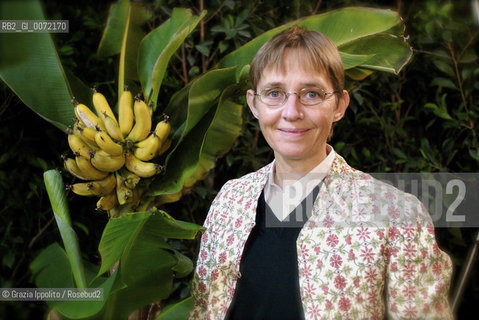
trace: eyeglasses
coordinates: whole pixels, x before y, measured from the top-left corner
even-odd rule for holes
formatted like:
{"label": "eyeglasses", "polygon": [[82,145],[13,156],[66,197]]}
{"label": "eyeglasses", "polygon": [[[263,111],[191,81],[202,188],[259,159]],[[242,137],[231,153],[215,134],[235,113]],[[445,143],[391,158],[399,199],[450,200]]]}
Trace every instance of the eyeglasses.
{"label": "eyeglasses", "polygon": [[326,100],[329,96],[333,94],[338,93],[338,91],[326,92],[322,89],[314,87],[308,87],[302,89],[298,92],[287,92],[281,88],[266,88],[260,91],[259,93],[255,92],[255,95],[259,97],[260,101],[269,106],[282,106],[287,100],[291,94],[295,94],[298,98],[301,104],[308,106],[316,105],[320,104]]}

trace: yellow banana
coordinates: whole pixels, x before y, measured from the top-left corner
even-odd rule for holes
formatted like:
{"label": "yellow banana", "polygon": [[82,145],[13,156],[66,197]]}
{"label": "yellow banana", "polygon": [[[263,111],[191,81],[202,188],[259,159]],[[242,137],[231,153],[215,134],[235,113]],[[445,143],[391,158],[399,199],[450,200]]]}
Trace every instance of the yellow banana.
{"label": "yellow banana", "polygon": [[80,183],[76,183],[70,186],[70,189],[75,193],[79,195],[86,196],[92,196],[90,195],[98,196],[102,196],[106,195],[110,193],[114,190],[116,185],[116,181],[115,176],[111,174],[102,180],[93,181]]}
{"label": "yellow banana", "polygon": [[90,152],[93,152],[93,149],[89,146],[81,139],[77,136],[71,132],[69,132],[68,135],[68,142],[71,149],[75,154],[79,154],[87,158],[90,156]]}
{"label": "yellow banana", "polygon": [[91,162],[93,166],[97,169],[101,171],[109,172],[113,172],[122,168],[125,163],[125,156],[123,155],[113,156],[102,150],[99,150],[91,153]]}
{"label": "yellow banana", "polygon": [[129,140],[136,142],[140,141],[146,138],[150,132],[152,123],[151,120],[151,114],[150,107],[146,105],[146,103],[137,97],[135,97],[134,109],[135,123],[132,129],[127,138]]}
{"label": "yellow banana", "polygon": [[84,180],[101,180],[107,177],[109,173],[102,171],[101,171],[92,166],[92,165],[89,158],[86,158],[82,156],[76,156],[75,161],[76,164],[80,171],[87,179]]}
{"label": "yellow banana", "polygon": [[159,156],[165,153],[169,148],[171,146],[172,140],[173,139],[169,138],[165,141],[164,141],[158,151],[158,153],[157,155]]}
{"label": "yellow banana", "polygon": [[132,95],[130,91],[125,90],[120,97],[118,111],[118,121],[121,132],[123,136],[127,136],[130,132],[133,126],[134,119],[133,108],[133,100]]}
{"label": "yellow banana", "polygon": [[123,178],[124,182],[127,187],[131,189],[135,189],[137,185],[141,178],[128,170],[124,170],[121,174]]}
{"label": "yellow banana", "polygon": [[95,136],[95,140],[97,145],[104,151],[111,155],[118,156],[116,155],[121,155],[123,152],[123,147],[119,144],[112,140],[108,134],[106,132],[102,131],[98,131]]}
{"label": "yellow banana", "polygon": [[119,174],[117,174],[116,177],[116,182],[117,180],[116,187],[116,193],[119,204],[122,205],[130,201],[133,196],[133,191],[127,187],[126,186],[124,182],[124,178]]}
{"label": "yellow banana", "polygon": [[103,121],[104,121],[105,114],[106,115],[116,120],[114,114],[107,101],[103,94],[100,93],[95,90],[94,89],[94,93],[92,99],[94,107],[99,118]]}
{"label": "yellow banana", "polygon": [[104,127],[101,121],[86,105],[82,104],[77,104],[74,109],[75,114],[78,119],[81,123],[85,125],[85,127],[92,128],[92,129],[99,128],[104,131]]}
{"label": "yellow banana", "polygon": [[146,178],[150,177],[161,172],[163,168],[162,166],[151,162],[145,162],[137,158],[131,153],[126,153],[126,160],[125,164],[128,170],[139,176],[139,177]]}
{"label": "yellow banana", "polygon": [[80,179],[85,180],[91,180],[89,177],[82,173],[80,169],[78,167],[74,159],[70,158],[63,158],[64,162],[64,166],[67,171],[72,175]]}
{"label": "yellow banana", "polygon": [[114,139],[118,141],[124,141],[124,138],[116,119],[104,114],[103,120],[106,130],[110,136]]}
{"label": "yellow banana", "polygon": [[117,182],[114,174],[110,174],[105,178],[101,180],[92,181],[90,182],[91,186],[91,190],[93,191],[95,195],[100,196],[104,196],[108,194],[109,194],[115,190],[116,184]]}
{"label": "yellow banana", "polygon": [[123,141],[123,136],[121,132],[117,121],[114,114],[107,101],[103,94],[95,91],[93,95],[93,104],[97,113],[99,117],[103,123],[105,129],[111,137],[117,140]]}
{"label": "yellow banana", "polygon": [[156,155],[161,145],[161,141],[159,137],[157,136],[155,132],[152,133],[152,134],[145,139],[137,143],[134,151],[134,155],[139,159],[144,161],[148,161],[154,158]]}
{"label": "yellow banana", "polygon": [[115,176],[112,173],[105,178],[106,179],[87,182],[82,182],[73,184],[69,187],[72,191],[81,196],[101,196],[99,197],[105,196],[115,190],[116,182]]}
{"label": "yellow banana", "polygon": [[102,210],[106,211],[110,210],[115,207],[118,202],[117,201],[117,196],[115,191],[107,195],[101,197],[97,202],[97,210]]}
{"label": "yellow banana", "polygon": [[166,115],[164,115],[164,120],[163,120],[157,124],[154,132],[156,133],[156,134],[161,140],[163,142],[167,140],[171,131],[171,125],[169,121],[169,117]]}
{"label": "yellow banana", "polygon": [[95,141],[95,138],[96,130],[92,128],[86,127],[81,124],[81,122],[77,122],[74,126],[73,129],[73,133],[79,137],[85,142],[90,145],[93,146],[97,147],[97,145]]}
{"label": "yellow banana", "polygon": [[160,196],[159,200],[160,204],[168,203],[172,203],[177,201],[183,196],[182,191],[178,191],[180,192],[169,194],[164,194]]}
{"label": "yellow banana", "polygon": [[94,196],[96,195],[93,190],[92,182],[85,182],[81,183],[76,183],[69,186],[67,186],[67,189],[71,190],[78,195],[83,196]]}

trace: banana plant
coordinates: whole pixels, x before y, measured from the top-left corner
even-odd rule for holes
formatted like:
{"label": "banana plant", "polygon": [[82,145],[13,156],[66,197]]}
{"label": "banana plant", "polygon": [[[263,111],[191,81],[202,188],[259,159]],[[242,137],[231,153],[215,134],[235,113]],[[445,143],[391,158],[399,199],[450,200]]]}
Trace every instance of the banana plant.
{"label": "banana plant", "polygon": [[[125,319],[138,308],[168,297],[172,291],[174,281],[189,274],[193,268],[191,260],[170,246],[167,239],[195,239],[202,231],[201,227],[192,223],[176,220],[167,213],[154,207],[167,202],[177,201],[215,166],[216,159],[230,150],[236,138],[241,134],[243,105],[238,101],[248,87],[247,75],[250,61],[261,45],[274,35],[292,25],[298,25],[323,32],[337,44],[350,82],[361,80],[376,71],[398,73],[411,57],[412,50],[404,38],[404,29],[399,16],[394,11],[368,8],[346,8],[304,18],[267,31],[236,50],[224,56],[216,66],[191,81],[168,99],[160,99],[163,80],[172,56],[205,16],[205,11],[196,16],[188,8],[174,8],[170,18],[146,34],[143,27],[150,17],[141,3],[126,0],[120,0],[112,6],[97,52],[100,57],[119,56],[118,79],[118,98],[122,93],[126,84],[131,91],[142,93],[147,103],[152,104],[155,116],[165,113],[169,115],[172,128],[172,145],[164,159],[165,173],[150,180],[145,197],[151,205],[138,212],[131,212],[127,206],[119,217],[110,219],[104,229],[98,248],[101,258],[101,265],[93,265],[81,259],[80,248],[71,224],[65,199],[63,182],[58,171],[45,173],[45,182],[63,242],[63,249],[57,242],[43,250],[30,266],[37,287],[71,287],[104,288],[105,298],[103,302],[82,302],[78,301],[48,302],[52,311],[66,318],[77,319]],[[88,105],[93,95],[83,81],[64,68],[49,33],[18,34],[0,33],[0,79],[29,107],[41,117],[63,131],[72,124],[74,113],[70,100],[74,97]],[[44,20],[44,16],[40,1],[21,2],[3,1],[0,5],[0,20]],[[191,306],[191,297],[166,307],[158,319],[183,319]]]}

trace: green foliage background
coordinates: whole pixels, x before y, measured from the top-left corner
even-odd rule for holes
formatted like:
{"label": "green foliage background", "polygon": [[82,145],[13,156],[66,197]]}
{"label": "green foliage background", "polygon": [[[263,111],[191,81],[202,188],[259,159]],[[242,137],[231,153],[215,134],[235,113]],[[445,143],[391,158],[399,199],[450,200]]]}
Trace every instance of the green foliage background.
{"label": "green foliage background", "polygon": [[[478,49],[479,23],[474,24],[469,1],[400,1],[350,1],[302,1],[280,2],[271,0],[257,1],[221,0],[171,1],[147,1],[153,15],[151,26],[156,26],[168,18],[173,7],[186,7],[209,10],[204,22],[187,40],[185,44],[177,53],[163,83],[167,98],[189,81],[211,67],[223,56],[266,30],[303,16],[352,5],[396,9],[404,19],[409,40],[415,51],[412,60],[398,76],[382,73],[376,73],[350,88],[351,104],[346,116],[337,126],[331,142],[337,151],[347,159],[352,166],[367,172],[414,172],[425,171],[478,172],[479,146],[477,134],[479,86]],[[61,154],[69,153],[65,135],[26,107],[2,84],[0,94],[0,287],[34,287],[28,266],[41,249],[59,239],[58,230],[53,222],[50,205],[43,184],[42,175],[45,170],[62,166]],[[46,16],[50,19],[68,19],[70,26],[69,34],[54,34],[55,43],[64,65],[81,79],[89,79],[102,92],[114,97],[116,90],[117,58],[100,59],[91,53],[96,51],[108,12],[109,3],[88,0],[77,4],[65,4],[61,1],[46,1]],[[272,153],[260,134],[258,126],[249,113],[245,111],[243,132],[230,153],[220,160],[213,172],[178,203],[167,205],[168,211],[176,218],[202,224],[213,196],[225,181],[256,169],[272,160]],[[85,259],[98,264],[100,258],[96,247],[107,219],[106,215],[91,213],[96,200],[68,195],[69,206]],[[471,228],[459,229],[436,229],[439,244],[453,257],[455,269],[453,288],[477,230]],[[39,303],[0,303],[0,319],[28,319],[46,312],[46,305]],[[458,319],[467,318],[479,301],[479,280],[476,266],[471,275],[458,312]],[[195,261],[197,247],[178,241],[172,244]],[[171,300],[187,296],[187,280],[178,284]]]}

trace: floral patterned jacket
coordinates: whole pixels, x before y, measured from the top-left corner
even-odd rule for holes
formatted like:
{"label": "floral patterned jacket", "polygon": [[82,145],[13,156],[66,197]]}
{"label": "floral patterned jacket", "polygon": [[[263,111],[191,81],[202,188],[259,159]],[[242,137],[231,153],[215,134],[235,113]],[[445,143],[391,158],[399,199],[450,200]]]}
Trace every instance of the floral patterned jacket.
{"label": "floral patterned jacket", "polygon": [[[440,250],[435,240],[433,224],[428,213],[417,198],[350,167],[342,157],[337,155],[315,201],[311,215],[298,236],[297,247],[300,293],[306,319],[431,319],[453,319],[447,298],[452,268],[451,260],[447,254]],[[205,222],[206,231],[203,235],[191,292],[195,303],[189,315],[190,319],[224,319],[234,296],[243,249],[255,222],[257,202],[267,180],[270,164],[241,178],[228,181],[222,188],[213,202]]]}

